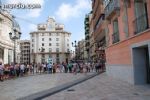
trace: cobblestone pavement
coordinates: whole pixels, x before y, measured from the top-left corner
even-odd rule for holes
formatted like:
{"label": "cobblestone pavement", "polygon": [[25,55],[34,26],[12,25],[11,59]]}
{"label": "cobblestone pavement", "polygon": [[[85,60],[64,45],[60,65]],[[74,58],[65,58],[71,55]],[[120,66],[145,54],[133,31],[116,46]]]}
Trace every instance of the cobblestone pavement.
{"label": "cobblestone pavement", "polygon": [[[14,79],[3,81],[5,82],[0,82],[0,100],[14,100],[18,98],[27,96],[31,94],[32,94],[49,89],[62,84],[73,81],[74,80],[84,77],[85,77],[85,74],[78,74],[76,75],[68,73],[58,73],[54,74],[48,74],[38,75],[23,77],[19,78],[12,80]],[[90,72],[89,74],[91,74]]]}
{"label": "cobblestone pavement", "polygon": [[134,86],[130,84],[120,80],[112,78],[113,77],[109,77],[104,73],[102,74],[97,76],[82,83],[72,87],[68,89],[53,95],[43,99],[44,100],[150,100],[150,85],[138,86]]}

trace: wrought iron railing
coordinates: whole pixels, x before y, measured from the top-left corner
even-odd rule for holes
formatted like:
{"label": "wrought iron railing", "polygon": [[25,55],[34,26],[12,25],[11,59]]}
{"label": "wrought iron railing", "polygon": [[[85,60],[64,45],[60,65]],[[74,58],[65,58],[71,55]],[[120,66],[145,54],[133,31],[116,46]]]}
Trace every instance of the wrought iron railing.
{"label": "wrought iron railing", "polygon": [[105,14],[101,14],[101,15],[98,20],[94,28],[95,31],[97,28],[99,28],[100,24],[101,25],[105,18]]}
{"label": "wrought iron railing", "polygon": [[112,42],[115,43],[120,41],[119,36],[119,32],[115,32],[117,33],[113,33],[112,36]]}
{"label": "wrought iron railing", "polygon": [[120,0],[111,0],[107,6],[105,8],[105,16],[107,17],[115,10],[120,10]]}
{"label": "wrought iron railing", "polygon": [[134,30],[135,34],[136,34],[145,30],[149,28],[148,22],[148,18],[147,13],[144,14],[136,18],[133,22]]}

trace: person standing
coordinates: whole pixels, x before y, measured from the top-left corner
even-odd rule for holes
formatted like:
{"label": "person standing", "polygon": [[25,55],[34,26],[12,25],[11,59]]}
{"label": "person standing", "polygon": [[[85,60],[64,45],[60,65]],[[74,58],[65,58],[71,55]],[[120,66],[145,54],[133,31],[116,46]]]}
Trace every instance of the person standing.
{"label": "person standing", "polygon": [[43,65],[43,73],[45,73],[47,69],[46,68],[46,63],[43,63],[42,67]]}
{"label": "person standing", "polygon": [[76,75],[77,73],[77,63],[74,63],[73,65],[73,69],[72,69],[74,74]]}
{"label": "person standing", "polygon": [[48,63],[47,67],[48,69],[48,74],[52,73],[52,64]]}
{"label": "person standing", "polygon": [[0,81],[3,81],[4,75],[4,65],[3,67],[2,62],[0,62]]}
{"label": "person standing", "polygon": [[16,76],[19,77],[20,71],[20,65],[18,64],[16,64],[15,68],[16,72]]}
{"label": "person standing", "polygon": [[70,73],[72,73],[72,67],[73,67],[72,63],[68,63],[69,74]]}
{"label": "person standing", "polygon": [[25,65],[23,64],[21,64],[20,67],[20,73],[22,77],[24,74],[25,69]]}

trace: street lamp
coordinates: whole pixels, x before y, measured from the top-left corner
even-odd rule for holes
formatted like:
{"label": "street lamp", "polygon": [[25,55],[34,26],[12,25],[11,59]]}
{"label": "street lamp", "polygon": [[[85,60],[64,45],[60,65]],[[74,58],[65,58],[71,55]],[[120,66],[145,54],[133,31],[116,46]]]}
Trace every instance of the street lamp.
{"label": "street lamp", "polygon": [[[45,55],[42,55],[41,53],[41,63],[44,63],[45,61]],[[45,50],[42,46],[40,49],[39,47],[39,51],[42,53],[46,51]]]}
{"label": "street lamp", "polygon": [[[11,33],[10,31],[9,36],[12,41],[14,42],[14,51],[13,52],[14,52],[14,57],[13,56],[14,64],[16,64],[16,41],[17,39],[20,39],[21,36],[21,32],[18,31],[17,29],[13,29],[13,33]],[[14,33],[14,34],[13,34]]]}
{"label": "street lamp", "polygon": [[70,55],[71,51],[68,49],[66,53],[66,62],[68,65],[68,60],[70,59]]}
{"label": "street lamp", "polygon": [[75,47],[75,61],[77,61],[77,49],[76,51],[77,47],[77,43],[76,45],[77,41],[75,39],[74,44],[72,41],[72,47]]}

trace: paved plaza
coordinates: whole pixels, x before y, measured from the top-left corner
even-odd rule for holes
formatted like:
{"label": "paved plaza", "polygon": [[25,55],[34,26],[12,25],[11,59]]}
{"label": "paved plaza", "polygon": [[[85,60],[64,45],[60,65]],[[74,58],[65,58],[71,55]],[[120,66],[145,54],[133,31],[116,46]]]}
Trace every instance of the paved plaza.
{"label": "paved plaza", "polygon": [[79,74],[75,75],[71,73],[58,73],[54,74],[50,74],[36,75],[24,77],[19,78],[15,79],[7,80],[3,82],[0,82],[0,100],[15,100],[19,98],[23,97],[39,92],[55,87],[72,81],[75,80],[79,79],[80,78],[85,77],[85,74]]}
{"label": "paved plaza", "polygon": [[82,83],[72,87],[68,89],[51,96],[44,99],[42,100],[150,100],[150,86],[134,86],[123,81],[109,77],[104,73],[102,74],[97,76]]}
{"label": "paved plaza", "polygon": [[[150,86],[148,85],[141,85],[135,86],[120,80],[112,78],[112,77],[106,75],[106,73],[102,73],[102,74],[95,76],[95,77],[81,83],[62,91],[48,97],[42,99],[45,100],[150,100]],[[88,75],[92,75],[94,73],[88,73],[87,75],[83,74],[78,74],[76,75],[68,73],[58,73],[56,74],[49,74],[37,75],[19,78],[12,80],[14,79],[3,81],[5,82],[0,82],[0,100],[16,100],[16,99],[24,97],[50,89],[61,85],[67,83],[80,79],[87,77]]]}

